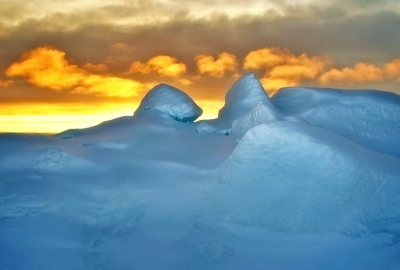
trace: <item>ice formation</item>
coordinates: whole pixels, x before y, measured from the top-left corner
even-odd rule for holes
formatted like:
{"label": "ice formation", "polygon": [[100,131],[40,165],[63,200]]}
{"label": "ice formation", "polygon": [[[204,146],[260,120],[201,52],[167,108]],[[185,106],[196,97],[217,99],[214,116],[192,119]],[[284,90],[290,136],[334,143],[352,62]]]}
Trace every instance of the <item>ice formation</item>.
{"label": "ice formation", "polygon": [[135,111],[135,115],[143,114],[149,111],[157,111],[168,115],[174,119],[181,122],[192,122],[198,118],[202,113],[202,109],[186,94],[180,90],[166,84],[160,84],[155,87],[148,92],[141,102],[137,110]]}
{"label": "ice formation", "polygon": [[244,269],[305,270],[365,270],[400,269],[400,99],[398,95],[377,91],[346,91],[329,89],[289,88],[280,91],[270,99],[257,79],[250,73],[238,80],[226,95],[226,102],[217,119],[191,122],[201,114],[201,109],[183,92],[167,85],[159,85],[148,93],[133,116],[120,117],[89,128],[69,130],[52,137],[28,134],[0,134],[0,269],[15,270],[24,269],[35,270],[50,269],[65,270],[118,269],[145,269],[240,270]]}

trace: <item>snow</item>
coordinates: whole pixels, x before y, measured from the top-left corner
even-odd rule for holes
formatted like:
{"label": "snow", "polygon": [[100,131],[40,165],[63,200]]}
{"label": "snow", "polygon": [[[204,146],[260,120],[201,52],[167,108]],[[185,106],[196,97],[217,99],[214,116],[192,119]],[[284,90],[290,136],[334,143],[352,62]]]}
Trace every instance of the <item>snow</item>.
{"label": "snow", "polygon": [[150,110],[153,111],[155,110],[168,115],[174,119],[181,122],[192,122],[198,118],[202,113],[202,109],[186,94],[180,90],[166,84],[160,84],[155,87],[149,91],[142,101],[135,114],[143,114]]}
{"label": "snow", "polygon": [[225,98],[225,104],[219,112],[219,118],[236,118],[240,116],[253,108],[257,103],[262,102],[269,104],[270,102],[269,98],[267,94],[261,84],[259,80],[256,78],[254,73],[248,73],[241,77],[228,91]]}
{"label": "snow", "polygon": [[145,97],[133,116],[125,116],[85,129],[68,130],[52,137],[35,134],[0,134],[0,269],[66,269],[230,269],[308,269],[337,269],[362,270],[400,269],[400,189],[399,128],[400,96],[379,91],[364,90],[352,91],[306,88],[288,88],[280,91],[270,99],[257,79],[250,73],[241,78],[227,93],[225,106],[221,109],[218,119],[193,122],[202,112],[184,92],[166,85],[157,86]]}
{"label": "snow", "polygon": [[[203,133],[231,134],[233,132],[236,137],[242,137],[249,128],[255,125],[279,119],[280,117],[276,109],[272,104],[260,81],[256,78],[254,73],[247,73],[240,78],[228,91],[225,97],[225,105],[220,109],[219,114],[217,119],[202,121],[199,124],[196,132]],[[266,113],[258,112],[260,111],[264,111]],[[246,122],[250,120],[250,124]]]}
{"label": "snow", "polygon": [[277,114],[275,110],[270,103],[266,103],[262,101],[258,102],[251,111],[239,117],[233,121],[231,129],[231,133],[236,136],[241,137],[249,130],[253,127],[258,125],[265,124],[281,120],[281,119]]}
{"label": "snow", "polygon": [[400,140],[398,139],[400,135],[400,96],[388,92],[368,90],[351,90],[343,91],[335,89],[301,88],[284,88],[271,98],[272,102],[281,114],[285,116],[295,116],[305,120],[312,125],[318,126],[332,131],[341,135],[365,147],[394,156],[400,157]]}
{"label": "snow", "polygon": [[320,232],[333,231],[355,236],[369,233],[368,225],[384,220],[400,218],[400,160],[362,147],[332,132],[306,124],[281,121],[256,126],[249,131],[241,141],[230,158],[226,163],[222,172],[223,184],[214,204],[224,208],[230,220],[244,224],[268,227],[275,230],[289,232]]}

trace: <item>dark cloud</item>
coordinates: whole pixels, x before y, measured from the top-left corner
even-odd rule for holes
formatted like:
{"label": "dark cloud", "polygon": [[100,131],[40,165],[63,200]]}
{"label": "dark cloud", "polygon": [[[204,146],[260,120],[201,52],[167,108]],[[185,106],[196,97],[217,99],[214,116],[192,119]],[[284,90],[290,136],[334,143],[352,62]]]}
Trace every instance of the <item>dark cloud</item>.
{"label": "dark cloud", "polygon": [[[70,15],[55,15],[40,20],[34,19],[22,23],[0,39],[7,54],[2,60],[8,62],[24,51],[33,47],[48,44],[65,50],[75,61],[101,63],[110,55],[109,47],[116,42],[123,42],[134,48],[125,58],[127,62],[137,60],[145,60],[157,54],[168,54],[187,62],[191,68],[195,67],[193,57],[200,53],[216,54],[224,51],[235,53],[239,58],[244,56],[248,51],[266,46],[276,46],[287,48],[296,53],[304,52],[330,55],[339,63],[344,65],[358,60],[385,61],[398,55],[398,46],[400,38],[400,14],[393,12],[385,12],[347,16],[343,8],[329,6],[324,9],[317,7],[310,7],[290,10],[288,7],[286,14],[278,16],[277,13],[269,12],[255,16],[243,16],[232,19],[223,14],[217,14],[207,18],[195,19],[184,15],[177,17],[172,14],[170,19],[163,23],[136,25],[116,25],[103,18],[126,17],[133,16],[140,11],[130,10],[123,6],[105,6],[98,12]],[[62,30],[62,26],[75,24],[74,29]]]}

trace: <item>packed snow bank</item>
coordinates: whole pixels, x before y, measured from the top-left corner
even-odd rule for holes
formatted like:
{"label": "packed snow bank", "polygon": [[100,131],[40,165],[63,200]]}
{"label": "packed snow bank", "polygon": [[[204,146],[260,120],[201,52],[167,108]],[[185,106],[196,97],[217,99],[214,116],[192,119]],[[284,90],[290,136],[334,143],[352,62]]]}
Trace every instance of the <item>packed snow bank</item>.
{"label": "packed snow bank", "polygon": [[212,203],[218,210],[218,215],[223,216],[228,220],[249,226],[259,226],[285,232],[341,232],[352,235],[358,235],[368,232],[368,225],[383,220],[400,218],[400,160],[369,150],[327,130],[301,123],[286,122],[280,121],[254,127],[242,139],[232,155],[223,167],[222,173],[223,185],[218,189],[216,199]]}
{"label": "packed snow bank", "polygon": [[400,96],[393,93],[373,90],[340,90],[334,89],[300,88],[294,87],[292,88],[284,88],[278,91],[271,99],[272,102],[282,115],[287,116],[296,116],[302,118],[312,125],[318,126],[334,132],[370,149],[398,157],[400,157]]}
{"label": "packed snow bank", "polygon": [[181,122],[192,122],[199,117],[202,113],[202,109],[186,94],[180,90],[166,84],[160,84],[155,87],[148,92],[141,102],[137,110],[135,111],[135,115],[143,114],[149,111],[158,111],[168,115],[174,119]]}

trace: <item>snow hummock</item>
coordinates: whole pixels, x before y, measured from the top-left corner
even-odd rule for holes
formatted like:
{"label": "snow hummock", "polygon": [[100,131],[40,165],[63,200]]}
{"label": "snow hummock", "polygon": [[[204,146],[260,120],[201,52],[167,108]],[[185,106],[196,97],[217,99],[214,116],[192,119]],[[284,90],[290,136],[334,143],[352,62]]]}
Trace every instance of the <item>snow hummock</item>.
{"label": "snow hummock", "polygon": [[176,88],[166,84],[159,84],[148,92],[141,102],[139,106],[135,112],[135,116],[136,115],[144,114],[150,111],[157,111],[168,115],[174,119],[181,122],[192,122],[198,118],[202,114],[202,110],[187,94]]}
{"label": "snow hummock", "polygon": [[217,119],[191,122],[201,114],[201,109],[183,92],[167,85],[156,86],[144,99],[135,114],[107,121],[89,128],[68,130],[52,137],[35,134],[0,134],[0,269],[16,270],[23,269],[35,270],[50,269],[66,270],[119,269],[146,269],[239,270],[246,269],[303,270],[367,270],[400,269],[400,174],[399,135],[400,96],[379,91],[351,91],[305,88],[283,89],[270,99],[257,79],[250,73],[239,79],[226,95],[226,102]]}

